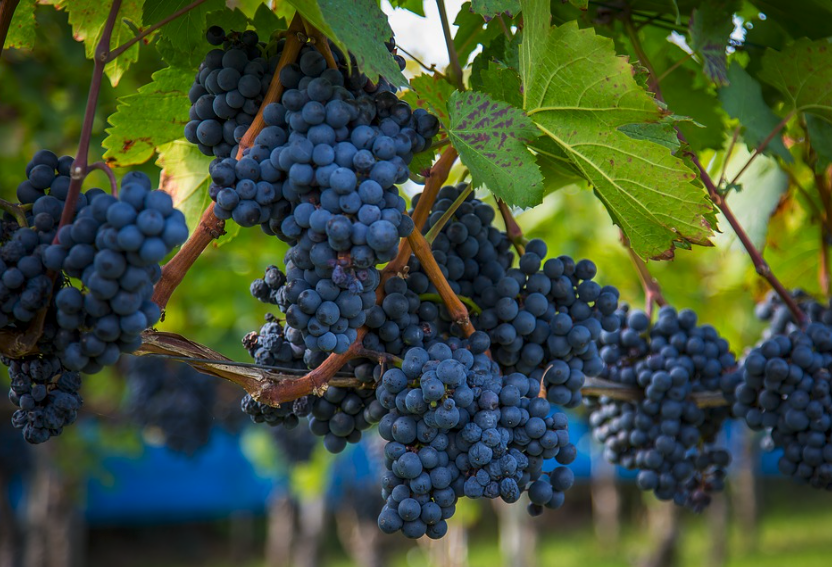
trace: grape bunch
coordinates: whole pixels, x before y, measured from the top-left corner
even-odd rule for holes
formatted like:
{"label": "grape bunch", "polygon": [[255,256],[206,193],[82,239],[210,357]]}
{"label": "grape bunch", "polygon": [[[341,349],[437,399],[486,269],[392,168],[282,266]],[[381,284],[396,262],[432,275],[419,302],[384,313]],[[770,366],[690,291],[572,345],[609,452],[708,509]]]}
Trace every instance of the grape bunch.
{"label": "grape bunch", "polygon": [[407,279],[397,276],[391,277],[384,284],[384,298],[381,303],[372,307],[367,311],[366,324],[371,331],[364,337],[363,346],[372,351],[381,351],[398,356],[404,354],[409,348],[424,348],[439,338],[440,326],[439,308],[435,303],[420,300],[420,293],[426,293],[428,281],[425,275],[418,272],[408,273]]}
{"label": "grape bunch", "polygon": [[125,377],[126,385],[125,410],[128,417],[140,427],[159,432],[166,446],[175,451],[191,455],[207,444],[214,421],[213,412],[216,399],[216,383],[207,380],[187,364],[169,362],[153,356],[131,357],[127,360]]}
{"label": "grape bunch", "polygon": [[197,146],[204,155],[226,158],[236,153],[236,146],[257,114],[277,66],[285,40],[279,40],[273,49],[277,52],[268,58],[264,57],[267,47],[253,30],[227,34],[219,26],[211,26],[206,35],[210,44],[224,47],[211,50],[201,64],[188,94],[191,103],[190,120],[185,127],[185,138]]}
{"label": "grape bunch", "polygon": [[[54,239],[64,208],[70,181],[69,175],[73,158],[69,156],[58,157],[50,150],[39,150],[26,166],[27,179],[18,186],[17,194],[21,205],[30,206],[25,210],[26,226],[20,226],[19,220],[4,212],[0,234],[0,328],[12,327],[21,328],[33,320],[38,312],[47,307],[52,296],[63,283],[61,276],[50,278],[44,265],[44,252]],[[76,210],[82,210],[93,197],[104,192],[99,189],[91,189],[88,193],[79,195]]]}
{"label": "grape bunch", "polygon": [[621,323],[619,331],[601,333],[601,356],[606,364],[603,377],[615,383],[643,391],[643,399],[624,401],[602,396],[592,407],[590,422],[595,438],[604,445],[604,456],[610,462],[638,472],[637,485],[643,490],[652,490],[660,500],[670,500],[698,511],[710,503],[710,494],[723,489],[725,470],[730,460],[729,453],[713,445],[722,423],[728,415],[725,407],[701,409],[690,395],[711,390],[729,393],[736,385],[736,361],[727,344],[710,325],[697,325],[697,316],[690,310],[677,311],[671,307],[661,307],[657,321],[652,327],[646,313],[637,310],[629,311],[625,305],[616,314]]}
{"label": "grape bunch", "polygon": [[399,239],[409,234],[414,226],[405,212],[405,203],[394,183],[406,181],[413,153],[424,150],[438,130],[438,120],[423,111],[412,112],[408,104],[398,99],[388,86],[379,83],[371,94],[366,93],[367,78],[359,88],[354,88],[356,74],[346,76],[345,69],[328,69],[325,59],[313,46],[303,46],[298,63],[281,68],[280,81],[286,89],[280,102],[267,105],[263,114],[267,127],[257,136],[254,146],[245,150],[240,160],[231,158],[215,162],[211,167],[212,183],[209,194],[216,200],[215,214],[222,219],[232,218],[244,227],[260,224],[267,233],[276,235],[291,244],[285,259],[288,284],[277,298],[289,326],[301,332],[304,346],[311,352],[343,353],[356,338],[356,329],[364,323],[365,311],[374,305],[373,294],[380,278],[375,265],[389,261],[397,254]]}
{"label": "grape bunch", "polygon": [[[544,382],[549,402],[567,407],[577,407],[581,401],[580,389],[586,376],[597,376],[603,371],[603,363],[598,353],[597,341],[602,331],[615,332],[619,323],[614,314],[618,304],[619,291],[611,286],[601,286],[593,281],[597,273],[596,265],[588,260],[575,261],[568,256],[546,259],[548,249],[542,240],[534,239],[529,242],[517,268],[511,268],[513,256],[507,235],[491,225],[496,215],[493,208],[475,199],[472,192],[463,198],[467,185],[442,187],[426,225],[431,229],[459,198],[463,199],[448,222],[436,236],[432,244],[432,250],[439,266],[455,293],[471,298],[483,311],[471,318],[475,328],[488,332],[492,345],[491,353],[505,373],[521,372]],[[416,284],[419,294],[436,293],[435,287],[427,281],[415,256],[409,266],[410,277],[420,274]],[[446,322],[439,330],[449,328]]]}
{"label": "grape bunch", "polygon": [[144,174],[132,172],[124,176],[118,199],[102,192],[95,195],[72,223],[63,227],[58,234],[58,243],[47,248],[44,254],[44,263],[47,268],[81,280],[86,291],[73,287],[64,287],[56,294],[57,322],[61,330],[55,342],[59,357],[66,368],[90,374],[100,371],[103,366],[114,364],[122,352],[134,352],[141,344],[140,332],[160,320],[160,308],[150,300],[154,285],[161,276],[160,262],[172,249],[186,241],[188,233],[183,214],[174,208],[170,196],[162,191],[152,191],[149,179]]}
{"label": "grape bunch", "polygon": [[[799,329],[791,312],[776,292],[772,290],[766,296],[755,308],[755,314],[758,319],[769,323],[768,327],[763,334],[765,339],[773,336],[787,334]],[[827,325],[832,325],[832,307],[828,304],[824,306],[803,290],[795,289],[789,293],[810,321]]]}
{"label": "grape bunch", "polygon": [[806,483],[815,488],[832,489],[832,392],[832,374],[832,328],[822,323],[809,323],[805,331],[794,330],[788,334],[775,334],[761,343],[748,354],[742,367],[742,379],[736,387],[733,413],[742,418],[752,430],[769,430],[773,446],[784,449],[778,464],[781,473],[801,483]]}
{"label": "grape bunch", "polygon": [[282,367],[288,369],[305,369],[306,367],[303,361],[304,349],[298,347],[287,340],[285,336],[285,327],[281,325],[279,320],[271,314],[266,314],[266,321],[259,331],[247,334],[243,339],[243,346],[258,365]]}
{"label": "grape bunch", "polygon": [[19,409],[14,412],[12,419],[13,426],[21,430],[25,441],[34,444],[43,443],[51,437],[60,435],[64,427],[73,423],[82,404],[82,398],[78,393],[82,380],[77,372],[68,371],[63,368],[59,359],[55,355],[45,356],[41,355],[27,357],[20,359],[2,359],[2,363],[8,367],[11,384],[9,399]]}
{"label": "grape bunch", "polygon": [[[386,533],[401,531],[408,538],[425,536],[440,539],[447,531],[446,520],[453,515],[458,497],[501,499],[507,502],[516,502],[528,485],[540,479],[544,460],[554,458],[564,465],[575,459],[575,447],[569,441],[566,419],[562,413],[549,416],[550,406],[545,399],[535,397],[541,383],[518,373],[501,378],[497,365],[484,354],[491,344],[485,332],[475,332],[467,341],[451,338],[445,343],[436,341],[426,349],[415,347],[406,352],[401,368],[386,370],[376,391],[377,400],[389,411],[381,420],[378,433],[388,442],[385,448],[387,471],[382,479],[382,495],[387,499],[378,521],[380,529]],[[563,501],[551,497],[546,503],[557,508]]]}

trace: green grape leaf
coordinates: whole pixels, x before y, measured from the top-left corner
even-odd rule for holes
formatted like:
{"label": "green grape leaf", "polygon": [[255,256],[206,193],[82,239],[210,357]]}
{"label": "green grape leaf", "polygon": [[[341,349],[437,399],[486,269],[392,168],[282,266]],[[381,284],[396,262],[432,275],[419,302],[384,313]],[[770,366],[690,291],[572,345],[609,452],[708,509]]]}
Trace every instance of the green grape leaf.
{"label": "green grape leaf", "polygon": [[471,4],[471,8],[475,13],[483,16],[490,17],[506,13],[512,17],[516,15],[520,10],[520,0],[472,0]]}
{"label": "green grape leaf", "polygon": [[496,100],[507,102],[513,106],[522,107],[522,90],[519,73],[516,70],[495,62],[489,62],[488,64],[477,77],[471,76],[471,87],[475,90],[486,93]]}
{"label": "green grape leaf", "polygon": [[637,140],[644,140],[664,146],[670,149],[672,153],[676,153],[681,145],[674,127],[672,123],[662,122],[664,123],[650,123],[628,124],[618,127],[618,131],[622,132],[632,139]]}
{"label": "green grape leaf", "polygon": [[499,24],[493,21],[487,25],[482,16],[471,11],[471,2],[464,2],[453,23],[457,28],[453,41],[460,63],[464,66],[475,49],[481,44],[486,45],[494,38],[502,34]]}
{"label": "green grape leaf", "polygon": [[526,147],[526,142],[540,135],[534,125],[522,111],[503,102],[491,99],[487,94],[470,91],[462,92],[456,91],[452,95],[448,104],[450,124],[447,130],[452,145],[458,152],[463,163],[470,170],[475,186],[485,185],[490,191],[510,205],[526,207],[539,204],[543,197],[543,178],[533,156]]}
{"label": "green grape leaf", "polygon": [[691,46],[702,58],[705,75],[719,85],[727,85],[727,59],[726,48],[731,34],[734,28],[732,17],[734,13],[740,9],[740,3],[736,0],[729,1],[719,0],[706,0],[694,10],[689,24],[691,41]]}
{"label": "green grape leaf", "polygon": [[228,8],[223,9],[211,12],[206,14],[205,29],[215,25],[219,26],[224,29],[227,33],[231,31],[245,31],[249,23],[249,19],[238,7],[232,10]]}
{"label": "green grape leaf", "polygon": [[[114,48],[132,39],[137,34],[134,28],[142,26],[142,11],[144,0],[135,0],[131,2],[124,2],[119,12],[117,22],[112,33],[111,46]],[[108,77],[112,86],[116,86],[129,67],[139,59],[139,46],[142,42],[138,42],[105,66],[105,73]],[[96,44],[100,40],[100,31],[95,40]],[[87,56],[91,58],[95,53],[88,53]]]}
{"label": "green grape leaf", "polygon": [[271,34],[277,30],[286,28],[285,21],[280,18],[265,4],[261,3],[258,7],[251,22],[260,35],[262,40],[267,41]]}
{"label": "green grape leaf", "polygon": [[550,29],[547,37],[535,51],[523,50],[537,58],[527,61],[531,80],[526,82],[526,112],[546,136],[555,142],[593,187],[614,221],[621,227],[636,252],[643,257],[672,258],[675,245],[687,248],[692,244],[709,245],[715,216],[703,190],[693,184],[697,175],[666,147],[643,139],[634,139],[619,131],[619,127],[631,124],[662,122],[662,112],[648,93],[634,81],[632,68],[625,59],[616,55],[612,40],[597,36],[593,29],[579,29],[575,22]]}
{"label": "green grape leaf", "polygon": [[773,86],[786,97],[786,106],[788,110],[801,111],[813,113],[832,121],[832,46],[825,40],[811,41],[803,37],[779,52],[768,49],[762,59],[762,68],[758,75],[759,79]]}
{"label": "green grape leaf", "polygon": [[[207,13],[220,10],[225,6],[224,0],[208,0],[163,26],[160,31],[160,38],[166,41],[160,43],[160,51],[167,62],[174,64],[184,64],[189,67],[196,68],[207,50],[208,46],[204,36],[206,28],[205,23]],[[152,25],[191,3],[191,0],[145,0],[143,20],[144,25]]]}
{"label": "green grape leaf", "polygon": [[[719,90],[719,98],[725,111],[733,118],[738,120],[743,129],[743,138],[748,146],[753,149],[759,145],[779,123],[780,119],[769,107],[764,100],[760,84],[737,62],[733,62],[728,69],[727,77],[729,84]],[[790,163],[793,159],[783,142],[782,136],[775,136],[767,145],[764,152],[778,156]]]}
{"label": "green grape leaf", "polygon": [[327,20],[331,24],[338,38],[346,44],[355,56],[359,67],[372,81],[381,76],[397,86],[407,85],[406,79],[384,44],[394,36],[386,16],[381,10],[375,0],[352,0],[348,2],[341,0],[318,0]]}
{"label": "green grape leaf", "polygon": [[437,75],[421,74],[410,80],[410,89],[405,94],[403,98],[413,107],[423,108],[437,116],[442,124],[447,128],[448,120],[447,105],[455,89],[450,83]]}
{"label": "green grape leaf", "polygon": [[36,24],[34,11],[35,11],[36,0],[21,0],[16,8],[5,39],[3,48],[30,49],[33,47],[35,39],[35,30]]}
{"label": "green grape leaf", "polygon": [[140,88],[136,94],[127,95],[119,98],[116,112],[109,117],[111,127],[107,129],[108,136],[102,144],[106,151],[104,157],[107,163],[114,167],[121,167],[143,163],[150,159],[158,147],[183,137],[183,128],[187,124],[190,105],[187,93],[193,81],[193,74],[190,70],[168,67],[153,74],[152,81]]}
{"label": "green grape leaf", "polygon": [[422,17],[425,17],[424,4],[424,0],[391,0],[391,5],[396,8],[401,8],[409,11]]}
{"label": "green grape leaf", "polygon": [[823,172],[832,162],[832,123],[808,113],[805,118],[811,146],[818,156],[818,170]]}
{"label": "green grape leaf", "polygon": [[519,67],[522,83],[525,87],[524,92],[524,108],[527,108],[527,97],[528,87],[531,83],[533,72],[533,64],[540,60],[549,31],[551,18],[548,0],[521,0],[524,25],[522,41],[519,52]]}
{"label": "green grape leaf", "polygon": [[569,3],[573,6],[577,8],[582,10],[586,10],[588,7],[588,1],[590,0],[569,0]]}

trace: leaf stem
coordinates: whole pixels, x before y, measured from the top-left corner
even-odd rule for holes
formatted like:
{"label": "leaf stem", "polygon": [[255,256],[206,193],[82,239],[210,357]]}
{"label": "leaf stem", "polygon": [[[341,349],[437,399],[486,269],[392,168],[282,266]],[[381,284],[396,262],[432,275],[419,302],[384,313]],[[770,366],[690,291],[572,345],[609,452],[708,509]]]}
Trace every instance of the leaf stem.
{"label": "leaf stem", "polygon": [[118,185],[113,171],[105,162],[99,161],[89,165],[89,170],[100,170],[106,174],[109,180],[111,188],[111,192],[113,196],[118,197]]}
{"label": "leaf stem", "polygon": [[497,198],[497,204],[505,225],[507,236],[517,252],[521,256],[525,254],[525,247],[528,241],[524,236],[522,229],[516,220],[507,204],[502,200]]}
{"label": "leaf stem", "polygon": [[795,111],[793,110],[786,115],[774,128],[758,146],[750,157],[740,170],[735,176],[730,183],[731,185],[735,185],[741,176],[753,162],[764,150],[771,141],[783,128],[794,115]]}
{"label": "leaf stem", "polygon": [[437,75],[447,81],[450,82],[447,76],[442,73],[437,69],[435,63],[428,66],[418,58],[414,55],[409,52],[399,45],[397,45],[396,48],[397,50],[402,52],[419,65],[425,70],[433,74]]}
{"label": "leaf stem", "polygon": [[504,19],[502,14],[498,14],[497,19],[502,31],[506,38],[510,40],[514,38],[513,37]]}
{"label": "leaf stem", "polygon": [[19,3],[19,0],[3,0],[0,4],[0,56],[2,53],[9,28],[15,11]]}
{"label": "leaf stem", "polygon": [[[98,99],[111,38],[117,15],[121,5],[121,0],[114,0],[94,54],[94,65],[87,102],[84,115],[78,149],[70,170],[70,183],[64,208],[59,225],[59,229],[71,222],[75,212],[83,181],[87,174],[89,167],[88,163],[89,147]],[[56,231],[55,242],[56,243],[60,231]]]}
{"label": "leaf stem", "polygon": [[415,230],[407,237],[414,254],[421,263],[422,268],[430,281],[436,288],[438,293],[448,309],[452,321],[458,325],[467,338],[476,331],[470,321],[468,310],[463,302],[457,296],[452,289],[441,271],[433,255],[430,247],[421,232]]}
{"label": "leaf stem", "polygon": [[682,65],[688,60],[693,57],[694,52],[688,53],[682,58],[677,61],[672,65],[666,69],[663,73],[656,78],[656,82],[660,83],[671,73]]}
{"label": "leaf stem", "polygon": [[[789,309],[798,325],[802,326],[806,321],[806,317],[791,295],[773,273],[760,252],[754,245],[723,197],[719,193],[707,171],[694,152],[689,152],[689,156],[700,172],[700,176],[707,189],[711,199],[721,211],[747,251],[758,274],[768,282]],[[678,135],[684,142],[684,136],[677,130]]]}
{"label": "leaf stem", "polygon": [[663,100],[662,93],[655,69],[652,64],[642,46],[638,35],[638,31],[634,28],[630,11],[625,11],[623,17],[624,28],[640,63],[648,70],[649,76],[649,81],[648,86],[658,99]]}
{"label": "leaf stem", "polygon": [[465,90],[463,80],[463,72],[451,33],[449,21],[444,0],[436,0],[442,26],[445,41],[449,57],[450,65],[455,85],[459,91]]}
{"label": "leaf stem", "polygon": [[0,209],[14,216],[17,222],[19,227],[27,227],[28,225],[26,217],[26,212],[22,205],[16,204],[0,198]]}
{"label": "leaf stem", "polygon": [[113,50],[106,56],[105,63],[111,62],[135,44],[155,31],[171,21],[192,10],[193,9],[207,0],[195,0],[194,2],[182,8],[142,31],[137,35]]}
{"label": "leaf stem", "polygon": [[473,184],[467,184],[466,188],[462,191],[455,201],[451,205],[442,215],[438,221],[434,224],[425,236],[425,238],[429,244],[432,244],[437,235],[439,234],[451,218],[452,218],[459,207],[473,191]]}

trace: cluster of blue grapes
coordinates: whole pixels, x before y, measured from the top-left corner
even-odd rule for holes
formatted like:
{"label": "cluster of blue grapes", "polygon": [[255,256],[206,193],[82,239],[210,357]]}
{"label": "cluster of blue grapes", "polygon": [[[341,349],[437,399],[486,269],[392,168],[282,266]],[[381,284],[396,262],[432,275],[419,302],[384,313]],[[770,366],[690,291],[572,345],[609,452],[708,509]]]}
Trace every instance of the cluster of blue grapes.
{"label": "cluster of blue grapes", "polygon": [[[438,120],[421,109],[414,112],[381,81],[370,95],[367,91],[368,80],[362,74],[346,76],[344,69],[328,69],[324,58],[313,46],[303,46],[298,63],[280,69],[280,82],[286,89],[280,102],[264,108],[266,127],[238,161],[231,158],[213,163],[210,193],[216,202],[215,213],[219,218],[232,218],[244,227],[260,224],[267,233],[276,235],[292,245],[285,259],[289,284],[276,300],[287,316],[288,325],[302,333],[303,344],[310,352],[343,353],[356,338],[356,329],[365,323],[365,311],[375,304],[372,297],[380,277],[374,266],[390,260],[397,254],[399,239],[414,229],[396,185],[409,177],[408,165],[414,153],[424,150],[438,131]],[[355,80],[364,84],[354,87]]]}
{"label": "cluster of blue grapes", "polygon": [[197,145],[205,155],[226,158],[236,153],[236,146],[257,114],[277,66],[285,40],[279,40],[275,47],[276,53],[267,59],[264,55],[267,45],[260,41],[257,33],[251,30],[226,34],[222,28],[214,26],[208,29],[206,36],[210,44],[224,47],[211,50],[201,64],[188,94],[191,103],[190,120],[185,127],[185,136],[188,141]]}
{"label": "cluster of blue grapes", "polygon": [[[768,325],[763,334],[764,338],[769,338],[776,335],[787,334],[799,329],[791,312],[776,292],[772,290],[766,296],[755,308],[755,314],[757,318],[768,323]],[[824,305],[815,300],[812,296],[800,289],[795,289],[789,293],[810,321],[832,326],[832,306],[828,303]]]}
{"label": "cluster of blue grapes", "polygon": [[698,392],[713,391],[730,392],[736,385],[736,361],[727,344],[710,325],[698,325],[695,313],[689,309],[678,312],[671,307],[662,307],[654,326],[643,311],[629,311],[625,306],[616,312],[621,324],[619,330],[601,333],[601,355],[606,365],[603,377],[618,384],[643,391],[643,398],[623,402],[602,395],[593,406],[590,422],[595,438],[604,444],[604,458],[628,469],[638,469],[637,484],[642,490],[653,490],[659,499],[670,500],[698,511],[709,505],[711,493],[722,490],[730,455],[713,444],[722,422],[729,415],[724,408],[699,408],[691,395]]}
{"label": "cluster of blue grapes", "polygon": [[769,430],[773,445],[784,450],[778,464],[781,473],[809,486],[828,490],[832,489],[832,394],[832,374],[832,328],[822,323],[810,323],[805,331],[794,330],[788,334],[776,334],[765,340],[748,354],[742,367],[742,379],[736,387],[733,411],[736,416],[743,418],[752,430]]}
{"label": "cluster of blue grapes", "polygon": [[[472,192],[460,204],[449,221],[436,236],[432,244],[433,255],[456,294],[470,297],[483,311],[471,319],[475,327],[488,333],[492,344],[492,355],[505,373],[520,372],[543,381],[550,403],[567,407],[577,407],[581,402],[580,390],[586,376],[597,376],[604,370],[596,342],[602,331],[614,332],[620,323],[614,313],[618,305],[619,291],[611,286],[601,286],[593,281],[597,273],[596,265],[588,260],[575,261],[568,256],[546,259],[548,249],[543,241],[535,238],[529,242],[517,268],[512,268],[511,244],[505,234],[492,226],[495,215],[493,208],[475,199]],[[464,184],[442,187],[428,220],[428,228],[433,227],[468,187]],[[423,276],[419,262],[412,258],[409,274]],[[437,292],[428,281],[425,290],[417,293]]]}
{"label": "cluster of blue grapes", "polygon": [[78,373],[65,370],[57,356],[47,356],[39,355],[14,360],[3,358],[2,363],[8,367],[11,384],[9,399],[19,409],[14,412],[12,419],[13,426],[21,430],[25,441],[34,444],[43,443],[51,437],[60,435],[64,427],[74,422],[83,400],[78,392],[82,382]]}
{"label": "cluster of blue grapes", "polygon": [[[431,249],[439,267],[454,292],[458,295],[475,299],[482,295],[486,289],[494,287],[506,274],[511,267],[514,257],[511,244],[505,233],[493,226],[495,212],[492,206],[479,200],[470,192],[432,242]],[[425,233],[432,228],[468,187],[465,182],[454,186],[445,186],[440,189],[425,226]],[[411,260],[410,273],[419,273],[426,280],[414,256]],[[422,194],[416,194],[413,199],[413,208],[418,204]],[[427,289],[435,294],[435,288],[428,282]]]}
{"label": "cluster of blue grapes", "polygon": [[422,348],[439,338],[439,307],[434,303],[421,300],[419,296],[427,291],[428,281],[424,274],[414,271],[405,279],[398,276],[391,277],[384,284],[385,296],[380,305],[374,305],[368,310],[365,323],[371,331],[364,337],[363,346],[369,350],[384,352],[398,356],[410,348]]}
{"label": "cluster of blue grapes", "polygon": [[207,444],[214,421],[213,411],[216,400],[216,383],[207,380],[191,367],[181,363],[173,363],[154,356],[128,357],[125,374],[126,386],[125,410],[128,417],[139,426],[159,433],[165,445],[175,451],[191,455]]}
{"label": "cluster of blue grapes", "polygon": [[303,362],[304,350],[286,339],[285,333],[286,329],[274,315],[266,314],[266,321],[259,331],[250,333],[243,338],[243,345],[256,364],[264,366],[282,367],[286,369],[307,369]]}
{"label": "cluster of blue grapes", "polygon": [[[50,278],[43,262],[44,251],[54,238],[62,215],[70,181],[69,175],[73,158],[69,156],[58,157],[50,150],[40,150],[26,166],[27,180],[18,185],[17,194],[20,205],[28,205],[26,212],[26,226],[21,227],[11,214],[5,213],[3,217],[3,230],[0,238],[0,328],[12,327],[19,328],[33,320],[37,312],[47,307],[53,293],[62,283],[61,277]],[[101,189],[93,189],[79,196],[77,210],[83,209],[94,195],[102,193]]]}
{"label": "cluster of blue grapes", "polygon": [[[446,520],[453,515],[458,497],[501,499],[515,503],[527,487],[540,479],[544,460],[554,458],[564,465],[573,461],[577,452],[569,440],[566,418],[562,413],[549,416],[550,406],[545,399],[535,397],[540,388],[540,382],[518,373],[501,378],[498,366],[485,355],[491,343],[484,332],[475,332],[467,341],[452,338],[444,342],[435,342],[426,349],[415,347],[407,351],[401,367],[387,370],[376,390],[377,399],[388,412],[379,423],[379,435],[388,442],[385,448],[387,471],[382,480],[382,494],[387,500],[377,522],[384,533],[401,532],[409,538],[441,538],[447,531]],[[556,509],[564,501],[561,497],[551,496],[543,503]],[[568,488],[571,482],[564,482],[556,486]]]}
{"label": "cluster of blue grapes", "polygon": [[122,352],[134,352],[141,344],[140,332],[160,320],[160,308],[150,300],[154,285],[161,276],[160,262],[172,249],[186,241],[188,233],[183,214],[174,208],[170,196],[161,191],[152,191],[149,178],[141,173],[131,172],[123,177],[119,198],[100,192],[90,199],[89,205],[81,209],[72,223],[63,227],[58,234],[58,243],[50,246],[44,251],[44,264],[47,268],[81,280],[87,292],[74,287],[65,287],[56,294],[57,322],[61,330],[56,337],[55,346],[65,368],[96,374],[104,366],[114,364]]}

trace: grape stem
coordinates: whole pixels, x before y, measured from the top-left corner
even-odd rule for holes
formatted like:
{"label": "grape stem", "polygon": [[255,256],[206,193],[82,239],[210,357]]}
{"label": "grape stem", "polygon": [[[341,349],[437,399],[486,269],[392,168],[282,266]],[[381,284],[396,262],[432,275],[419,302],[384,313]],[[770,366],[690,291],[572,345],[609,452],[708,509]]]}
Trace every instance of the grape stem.
{"label": "grape stem", "polygon": [[432,244],[436,237],[442,230],[451,218],[452,218],[459,207],[473,191],[473,184],[467,184],[465,188],[446,211],[442,215],[438,221],[433,225],[425,236],[425,238],[429,244]]}
{"label": "grape stem", "polygon": [[[207,347],[177,334],[150,330],[142,334],[143,344],[135,355],[153,355],[180,360],[202,373],[227,380],[242,387],[258,401],[273,406],[290,402],[298,398],[315,392],[322,393],[328,385],[333,386],[374,388],[374,384],[367,384],[335,373],[348,361],[357,358],[366,358],[399,365],[401,360],[389,354],[366,350],[359,344],[362,337],[344,354],[330,356],[322,365],[302,378],[287,372],[276,372],[256,365],[238,363]],[[643,397],[642,390],[603,379],[587,377],[581,391],[582,395],[589,397],[604,397],[624,401],[640,401]],[[690,396],[700,408],[728,406],[728,402],[719,391],[696,392]]]}
{"label": "grape stem", "polygon": [[280,71],[286,66],[295,62],[303,44],[302,38],[305,38],[304,22],[300,14],[296,13],[289,27],[282,53],[268,90],[253,121],[240,142],[236,158],[241,159],[245,150],[252,146],[257,135],[262,131],[265,126],[263,115],[266,106],[273,102],[279,102],[284,90],[279,78]]}
{"label": "grape stem", "polygon": [[[774,274],[760,252],[754,245],[714,183],[707,170],[702,164],[695,152],[689,149],[684,151],[700,172],[700,177],[708,192],[710,199],[719,209],[745,248],[758,274],[766,280],[789,309],[798,325],[803,326],[806,321],[806,316],[783,285]],[[642,65],[647,68],[651,78],[649,83],[653,89],[658,100],[663,101],[660,88],[655,79],[656,75],[653,67],[642,47],[637,33],[633,27],[631,17],[626,13],[624,20],[625,27],[634,49]],[[765,141],[766,145],[774,135],[782,129],[785,121],[780,122]],[[689,146],[684,135],[676,126],[677,138]],[[761,148],[766,147],[761,142]]]}
{"label": "grape stem", "polygon": [[108,177],[111,188],[111,192],[113,196],[118,197],[119,191],[117,182],[113,171],[105,162],[99,161],[89,165],[89,170],[99,170],[105,173]]}
{"label": "grape stem", "polygon": [[428,278],[436,288],[439,295],[447,307],[453,322],[459,326],[465,336],[468,337],[476,331],[470,321],[468,310],[463,302],[457,296],[452,289],[440,269],[427,242],[421,232],[414,230],[408,238],[408,242]]}
{"label": "grape stem", "polygon": [[[423,227],[440,189],[447,179],[451,168],[458,154],[452,146],[448,146],[428,172],[424,189],[413,212],[412,219],[414,223],[414,231],[419,230]],[[377,305],[384,299],[383,284],[390,278],[399,274],[405,269],[412,252],[411,247],[407,239],[401,239],[399,246],[399,252],[394,260],[388,263],[382,272],[381,284],[377,290]]]}
{"label": "grape stem", "polygon": [[211,203],[204,212],[194,232],[180,249],[162,268],[162,276],[155,286],[152,301],[158,305],[161,309],[165,308],[174,291],[183,280],[189,270],[212,240],[217,239],[225,233],[225,221],[217,218],[214,214],[214,203]]}
{"label": "grape stem", "polygon": [[328,39],[322,32],[305,20],[302,21],[306,32],[306,35],[312,45],[316,47],[319,52],[323,55],[329,69],[337,69],[337,65],[330,47]]}
{"label": "grape stem", "polygon": [[[212,202],[205,210],[196,229],[189,239],[162,269],[162,277],[155,287],[152,301],[164,309],[173,293],[193,265],[212,240],[219,238],[224,232],[225,221],[218,219],[213,213],[215,204]],[[296,14],[290,25],[282,54],[268,90],[258,113],[241,141],[237,159],[241,157],[245,148],[249,147],[265,125],[262,115],[265,106],[280,99],[284,88],[279,79],[279,73],[285,66],[294,62],[300,52],[301,44],[298,35],[303,33],[303,23],[300,15]]]}
{"label": "grape stem", "polygon": [[[644,398],[643,390],[607,380],[599,378],[587,377],[581,391],[582,395],[588,397],[606,397],[618,400],[636,402]],[[721,392],[713,391],[691,393],[690,398],[701,408],[708,408],[728,406],[729,404]]]}
{"label": "grape stem", "polygon": [[645,262],[635,252],[630,245],[629,240],[622,231],[621,236],[622,245],[626,248],[632,262],[637,272],[644,291],[645,299],[645,311],[648,317],[652,320],[653,308],[654,305],[661,307],[668,305],[668,301],[664,298],[660,285],[650,272]]}
{"label": "grape stem", "polygon": [[190,11],[207,0],[195,0],[195,1],[171,14],[170,15],[142,31],[137,35],[113,50],[106,56],[105,63],[111,62],[135,44],[166,24]]}
{"label": "grape stem", "polygon": [[33,354],[36,350],[37,343],[42,333],[44,324],[48,309],[44,308],[39,311],[23,332],[18,329],[14,330],[0,330],[0,354],[6,357],[14,359]]}
{"label": "grape stem", "polygon": [[19,2],[19,0],[4,0],[0,5],[0,55],[2,55],[3,48],[13,16]]}
{"label": "grape stem", "polygon": [[[96,109],[101,87],[103,74],[109,52],[111,38],[117,15],[121,5],[121,0],[114,0],[94,54],[94,65],[87,102],[84,115],[78,149],[70,171],[70,183],[67,196],[59,225],[59,229],[72,221],[83,182],[89,170],[88,158],[89,149]],[[53,242],[57,243],[60,230],[58,230]]]}
{"label": "grape stem", "polygon": [[771,141],[786,125],[790,119],[794,116],[795,112],[793,109],[778,123],[758,146],[753,153],[740,170],[734,177],[730,183],[731,186],[735,186],[741,176],[753,162],[765,149]]}
{"label": "grape stem", "polygon": [[436,0],[442,26],[445,41],[449,57],[450,66],[452,73],[455,86],[461,91],[465,90],[463,79],[463,73],[459,58],[455,47],[451,33],[449,20],[446,9],[444,0]]}
{"label": "grape stem", "polygon": [[0,209],[14,216],[15,219],[19,227],[27,227],[28,225],[26,217],[26,211],[22,205],[16,204],[0,198]]}
{"label": "grape stem", "polygon": [[525,254],[525,247],[528,241],[524,236],[522,229],[517,222],[507,204],[502,199],[496,198],[497,204],[505,225],[507,236],[517,252],[521,256]]}
{"label": "grape stem", "polygon": [[[472,298],[458,295],[459,300],[469,308],[469,311],[478,315],[482,313],[482,309]],[[437,303],[443,301],[441,297],[438,293],[426,293],[418,295],[421,301],[427,301]]]}
{"label": "grape stem", "polygon": [[442,73],[437,69],[435,64],[431,64],[431,66],[428,66],[418,58],[402,47],[397,44],[396,49],[400,51],[406,55],[420,66],[426,71],[435,75],[449,82],[451,81]]}

